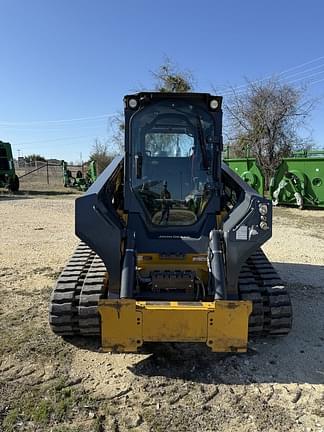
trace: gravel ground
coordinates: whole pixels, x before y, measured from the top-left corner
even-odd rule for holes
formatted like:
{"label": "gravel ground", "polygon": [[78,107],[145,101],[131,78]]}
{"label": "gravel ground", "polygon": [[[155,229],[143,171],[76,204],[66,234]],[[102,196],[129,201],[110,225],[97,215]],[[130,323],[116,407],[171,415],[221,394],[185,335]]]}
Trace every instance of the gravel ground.
{"label": "gravel ground", "polygon": [[126,431],[246,431],[324,431],[324,212],[277,208],[274,212],[274,235],[264,249],[288,286],[294,309],[294,321],[292,333],[283,339],[260,339],[250,341],[248,353],[241,355],[215,355],[204,346],[169,344],[152,347],[151,354],[101,354],[98,349],[98,340],[90,344],[81,339],[72,345],[51,334],[47,322],[47,305],[53,283],[77,243],[74,233],[74,196],[54,194],[50,196],[0,196],[1,229],[0,234],[0,431]]}

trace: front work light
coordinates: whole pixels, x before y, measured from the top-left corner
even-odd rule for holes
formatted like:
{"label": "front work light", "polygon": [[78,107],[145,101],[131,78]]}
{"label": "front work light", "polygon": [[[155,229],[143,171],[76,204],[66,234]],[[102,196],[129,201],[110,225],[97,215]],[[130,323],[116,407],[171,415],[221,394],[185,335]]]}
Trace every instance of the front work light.
{"label": "front work light", "polygon": [[133,109],[135,109],[136,108],[138,103],[136,99],[132,98],[130,98],[128,103],[130,108]]}
{"label": "front work light", "polygon": [[210,102],[210,108],[214,110],[218,108],[219,102],[218,104],[218,100],[214,99],[213,98]]}
{"label": "front work light", "polygon": [[261,215],[266,215],[268,211],[268,208],[266,204],[260,204],[259,207],[259,211]]}

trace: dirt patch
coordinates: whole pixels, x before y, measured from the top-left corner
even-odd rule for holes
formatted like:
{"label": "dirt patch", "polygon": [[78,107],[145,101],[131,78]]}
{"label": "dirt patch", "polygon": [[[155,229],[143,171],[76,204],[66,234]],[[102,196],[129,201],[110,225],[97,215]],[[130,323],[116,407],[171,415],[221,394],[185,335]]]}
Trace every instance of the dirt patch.
{"label": "dirt patch", "polygon": [[50,332],[47,322],[47,306],[52,284],[78,242],[74,234],[74,196],[44,196],[31,195],[0,199],[2,227],[0,234],[1,249],[0,254],[0,431],[125,431],[130,429],[136,431],[283,431],[324,432],[324,213],[291,209],[274,209],[274,238],[263,248],[288,285],[294,307],[294,321],[292,333],[283,339],[266,339],[250,340],[248,353],[241,355],[215,355],[204,346],[173,344],[147,346],[147,354],[104,354],[99,352],[99,341],[93,340],[90,344],[82,339],[73,342],[60,339]]}

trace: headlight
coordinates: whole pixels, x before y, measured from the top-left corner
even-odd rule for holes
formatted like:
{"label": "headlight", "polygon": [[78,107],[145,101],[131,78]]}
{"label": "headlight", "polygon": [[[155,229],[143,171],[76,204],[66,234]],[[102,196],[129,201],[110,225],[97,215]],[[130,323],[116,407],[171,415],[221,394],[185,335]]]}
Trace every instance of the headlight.
{"label": "headlight", "polygon": [[130,108],[133,109],[135,109],[137,107],[138,101],[136,99],[132,98],[130,98],[128,103]]}
{"label": "headlight", "polygon": [[261,229],[263,230],[267,230],[269,228],[267,223],[265,221],[261,221],[260,226]]}
{"label": "headlight", "polygon": [[268,206],[265,204],[260,204],[259,207],[259,211],[261,215],[266,215],[268,211]]}
{"label": "headlight", "polygon": [[218,104],[218,100],[214,99],[213,98],[210,102],[210,108],[214,110],[218,108],[219,102]]}

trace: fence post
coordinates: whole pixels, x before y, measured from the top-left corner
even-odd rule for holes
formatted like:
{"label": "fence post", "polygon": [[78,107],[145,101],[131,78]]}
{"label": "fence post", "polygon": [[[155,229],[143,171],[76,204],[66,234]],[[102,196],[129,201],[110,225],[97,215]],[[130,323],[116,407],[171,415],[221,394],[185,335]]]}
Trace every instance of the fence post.
{"label": "fence post", "polygon": [[47,172],[47,183],[49,186],[49,167],[48,160],[46,164]]}

